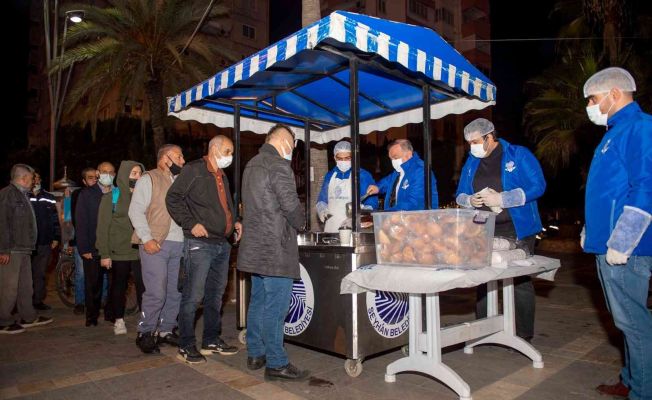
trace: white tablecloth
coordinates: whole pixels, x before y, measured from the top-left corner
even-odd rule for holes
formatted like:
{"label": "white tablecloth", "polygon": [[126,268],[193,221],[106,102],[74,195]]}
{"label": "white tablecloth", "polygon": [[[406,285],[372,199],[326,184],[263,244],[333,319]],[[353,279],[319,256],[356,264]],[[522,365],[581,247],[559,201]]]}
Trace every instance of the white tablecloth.
{"label": "white tablecloth", "polygon": [[341,282],[341,294],[353,294],[373,290],[409,293],[436,293],[456,288],[463,288],[474,287],[490,281],[525,275],[529,275],[546,280],[553,281],[556,272],[560,265],[559,260],[536,255],[525,260],[511,262],[507,268],[497,268],[487,267],[480,269],[447,269],[418,266],[400,266],[373,264],[362,267],[348,274]]}

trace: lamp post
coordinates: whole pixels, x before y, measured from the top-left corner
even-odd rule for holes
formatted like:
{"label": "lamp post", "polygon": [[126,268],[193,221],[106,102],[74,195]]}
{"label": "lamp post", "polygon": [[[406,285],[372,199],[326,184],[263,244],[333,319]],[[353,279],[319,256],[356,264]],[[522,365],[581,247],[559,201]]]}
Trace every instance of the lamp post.
{"label": "lamp post", "polygon": [[[63,36],[60,46],[59,43],[59,31],[58,27],[59,21],[59,13],[58,0],[54,0],[52,9],[52,13],[50,6],[51,0],[44,0],[44,19],[46,63],[49,99],[50,99],[50,157],[49,174],[50,190],[53,190],[53,185],[55,180],[56,152],[56,138],[66,93],[74,65],[71,65],[68,69],[62,91],[62,70],[60,67],[55,74],[51,72],[52,67],[57,61],[61,61],[63,57],[65,49],[65,42],[69,20],[74,23],[81,22],[84,14],[83,10],[74,10],[66,11],[64,15]],[[52,21],[51,25],[51,16],[53,16]]]}

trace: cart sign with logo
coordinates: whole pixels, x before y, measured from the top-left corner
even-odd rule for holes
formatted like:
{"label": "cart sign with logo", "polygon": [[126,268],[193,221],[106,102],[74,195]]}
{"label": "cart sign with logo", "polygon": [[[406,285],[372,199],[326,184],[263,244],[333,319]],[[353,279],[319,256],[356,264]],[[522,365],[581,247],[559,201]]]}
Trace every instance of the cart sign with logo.
{"label": "cart sign with logo", "polygon": [[366,295],[367,314],[370,322],[376,332],[382,336],[388,338],[397,338],[407,331],[409,326],[409,309],[408,294],[382,291],[369,291]]}
{"label": "cart sign with logo", "polygon": [[285,319],[284,331],[285,335],[292,336],[298,336],[306,330],[312,318],[314,310],[314,294],[311,280],[304,266],[300,264],[300,280],[294,280],[289,311]]}

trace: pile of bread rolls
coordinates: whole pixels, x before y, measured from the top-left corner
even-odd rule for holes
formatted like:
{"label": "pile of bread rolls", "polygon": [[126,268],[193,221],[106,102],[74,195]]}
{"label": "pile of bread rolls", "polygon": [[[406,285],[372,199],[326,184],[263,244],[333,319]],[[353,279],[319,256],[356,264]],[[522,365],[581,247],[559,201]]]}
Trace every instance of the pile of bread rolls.
{"label": "pile of bread rolls", "polygon": [[411,264],[436,266],[441,265],[481,268],[490,264],[491,244],[492,238],[487,233],[487,229],[493,225],[493,217],[485,223],[474,222],[475,211],[459,210],[439,210],[437,211],[380,213],[374,215],[374,222],[376,229],[376,245],[377,263],[382,264]]}

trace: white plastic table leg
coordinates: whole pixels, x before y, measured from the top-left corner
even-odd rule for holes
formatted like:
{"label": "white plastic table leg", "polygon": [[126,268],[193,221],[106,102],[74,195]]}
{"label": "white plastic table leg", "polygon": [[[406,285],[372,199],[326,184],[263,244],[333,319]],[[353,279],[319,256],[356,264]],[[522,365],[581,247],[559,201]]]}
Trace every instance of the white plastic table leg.
{"label": "white plastic table leg", "polygon": [[452,369],[441,362],[440,319],[439,297],[437,293],[426,295],[426,339],[425,351],[418,341],[422,331],[421,322],[421,295],[410,295],[410,355],[400,359],[388,365],[386,369],[385,381],[389,383],[395,382],[397,373],[408,371],[420,372],[429,375],[447,385],[457,393],[462,400],[471,400],[470,386],[456,373]]}
{"label": "white plastic table leg", "polygon": [[503,306],[504,326],[503,331],[493,334],[481,339],[467,343],[465,347],[465,353],[467,348],[471,349],[477,345],[488,344],[498,344],[515,349],[531,359],[532,359],[534,368],[544,368],[543,360],[540,352],[535,349],[532,345],[515,334],[515,314],[514,293],[513,278],[503,280]]}
{"label": "white plastic table leg", "polygon": [[[496,280],[487,282],[487,291],[486,295],[487,311],[487,317],[491,317],[499,315],[498,308],[498,283]],[[474,344],[470,343],[467,343],[464,348],[464,353],[470,355],[474,353]]]}

